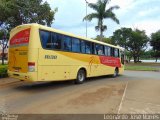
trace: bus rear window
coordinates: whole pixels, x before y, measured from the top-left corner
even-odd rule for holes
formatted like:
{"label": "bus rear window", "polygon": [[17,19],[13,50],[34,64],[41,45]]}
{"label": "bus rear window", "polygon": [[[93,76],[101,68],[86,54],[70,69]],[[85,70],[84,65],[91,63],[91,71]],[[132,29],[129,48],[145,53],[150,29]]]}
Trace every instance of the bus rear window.
{"label": "bus rear window", "polygon": [[30,32],[30,28],[26,29],[25,29],[19,32],[13,36],[10,40],[10,46],[16,46],[27,45],[29,42]]}

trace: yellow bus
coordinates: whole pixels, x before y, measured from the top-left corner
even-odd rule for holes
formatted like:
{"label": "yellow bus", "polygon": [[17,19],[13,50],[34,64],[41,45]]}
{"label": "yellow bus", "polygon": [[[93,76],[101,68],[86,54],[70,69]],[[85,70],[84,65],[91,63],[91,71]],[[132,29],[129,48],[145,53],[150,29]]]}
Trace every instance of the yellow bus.
{"label": "yellow bus", "polygon": [[75,80],[75,83],[83,83],[87,77],[92,77],[97,76],[108,75],[112,74],[115,77],[123,73],[124,69],[124,61],[123,48],[115,46],[94,40],[87,38],[85,38],[78,36],[65,32],[48,27],[37,24],[25,24],[16,27],[10,31],[9,50],[8,73],[10,77],[16,78],[21,80],[34,82],[39,81],[50,81],[71,80]]}

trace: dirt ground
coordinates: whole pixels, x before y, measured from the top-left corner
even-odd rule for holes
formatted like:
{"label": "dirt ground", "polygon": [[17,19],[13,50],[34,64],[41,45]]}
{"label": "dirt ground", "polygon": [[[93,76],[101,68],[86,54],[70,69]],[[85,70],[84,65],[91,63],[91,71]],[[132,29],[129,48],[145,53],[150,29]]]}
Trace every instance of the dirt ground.
{"label": "dirt ground", "polygon": [[107,76],[95,78],[89,78],[84,84],[78,85],[73,84],[71,81],[61,82],[35,83],[37,84],[27,83],[19,80],[10,78],[0,79],[0,113],[19,114],[126,114],[131,113],[136,114],[140,113],[142,114],[146,113],[149,114],[160,113],[160,97],[159,93],[160,89],[160,72],[153,72],[125,71],[124,75],[114,78]]}

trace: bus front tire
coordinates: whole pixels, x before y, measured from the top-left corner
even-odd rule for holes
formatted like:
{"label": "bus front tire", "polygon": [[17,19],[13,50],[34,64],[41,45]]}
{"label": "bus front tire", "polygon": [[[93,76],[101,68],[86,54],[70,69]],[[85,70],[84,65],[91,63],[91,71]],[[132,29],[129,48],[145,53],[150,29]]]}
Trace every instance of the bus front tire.
{"label": "bus front tire", "polygon": [[75,81],[75,84],[81,84],[85,81],[86,77],[86,73],[85,70],[81,69],[80,69],[77,74],[77,77]]}
{"label": "bus front tire", "polygon": [[113,77],[117,77],[119,75],[119,71],[118,68],[115,68],[115,70],[113,76]]}

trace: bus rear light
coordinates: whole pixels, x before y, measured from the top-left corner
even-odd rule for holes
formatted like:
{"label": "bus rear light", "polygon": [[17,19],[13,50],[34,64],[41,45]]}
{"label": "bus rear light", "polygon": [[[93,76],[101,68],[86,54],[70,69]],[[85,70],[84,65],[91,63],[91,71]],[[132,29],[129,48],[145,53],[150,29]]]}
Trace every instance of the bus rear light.
{"label": "bus rear light", "polygon": [[35,70],[35,62],[28,62],[28,71],[30,72],[34,72]]}

